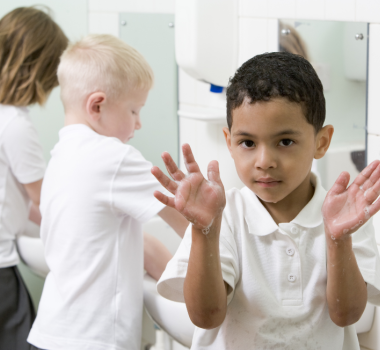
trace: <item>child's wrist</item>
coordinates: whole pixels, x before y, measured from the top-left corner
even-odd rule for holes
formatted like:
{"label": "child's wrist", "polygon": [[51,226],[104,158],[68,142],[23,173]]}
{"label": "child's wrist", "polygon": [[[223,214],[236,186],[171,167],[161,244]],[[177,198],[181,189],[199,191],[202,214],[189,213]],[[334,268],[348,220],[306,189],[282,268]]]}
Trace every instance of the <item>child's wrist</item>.
{"label": "child's wrist", "polygon": [[193,237],[200,237],[209,239],[216,238],[219,240],[220,229],[221,227],[222,215],[218,215],[218,216],[214,218],[210,225],[206,226],[192,225],[193,239],[195,238]]}
{"label": "child's wrist", "polygon": [[352,248],[352,238],[351,234],[343,234],[339,235],[331,233],[325,226],[325,235],[326,237],[327,247],[331,247],[338,248],[348,247]]}

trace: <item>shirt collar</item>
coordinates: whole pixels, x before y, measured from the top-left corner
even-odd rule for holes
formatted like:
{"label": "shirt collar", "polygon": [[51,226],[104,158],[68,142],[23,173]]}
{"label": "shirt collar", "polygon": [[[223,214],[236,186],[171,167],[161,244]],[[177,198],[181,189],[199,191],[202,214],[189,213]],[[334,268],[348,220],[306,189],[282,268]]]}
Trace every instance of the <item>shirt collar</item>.
{"label": "shirt collar", "polygon": [[[248,226],[249,233],[261,236],[267,235],[274,232],[279,228],[269,213],[254,193],[245,186],[241,191],[245,200],[244,214],[245,220]],[[313,197],[294,219],[290,222],[306,228],[318,227],[323,221],[321,209],[326,195],[326,192],[322,186],[319,177],[312,173],[311,174],[311,182],[315,189]]]}

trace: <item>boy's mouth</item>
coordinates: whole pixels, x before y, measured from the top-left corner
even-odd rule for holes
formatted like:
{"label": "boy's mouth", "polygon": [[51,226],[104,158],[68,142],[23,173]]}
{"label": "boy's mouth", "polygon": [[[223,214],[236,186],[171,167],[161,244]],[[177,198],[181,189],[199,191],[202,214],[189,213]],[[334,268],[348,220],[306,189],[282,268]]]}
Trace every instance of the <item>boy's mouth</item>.
{"label": "boy's mouth", "polygon": [[275,179],[268,177],[266,178],[259,178],[256,182],[259,186],[268,188],[269,187],[274,187],[278,185],[281,181],[279,181]]}

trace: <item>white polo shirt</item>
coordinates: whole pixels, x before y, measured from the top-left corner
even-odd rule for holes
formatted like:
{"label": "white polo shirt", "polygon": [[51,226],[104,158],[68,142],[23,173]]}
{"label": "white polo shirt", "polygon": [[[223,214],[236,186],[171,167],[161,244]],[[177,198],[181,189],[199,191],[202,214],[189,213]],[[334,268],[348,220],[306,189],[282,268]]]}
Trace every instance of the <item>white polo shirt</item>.
{"label": "white polo shirt", "polygon": [[165,207],[153,195],[154,190],[164,190],[150,172],[152,165],[134,147],[122,143],[116,138],[101,136],[85,125],[78,124],[64,127],[59,133],[59,141],[52,151],[52,157],[48,165],[42,188],[40,209],[42,214],[41,235],[45,249],[45,257],[50,270],[45,283],[36,319],[27,341],[39,348],[51,350],[140,350],[143,303],[143,246],[142,225]]}
{"label": "white polo shirt", "polygon": [[[196,328],[191,349],[213,349],[217,350],[242,349],[340,350],[358,350],[359,346],[354,325],[342,328],[334,324],[330,319],[326,297],[327,272],[326,267],[326,243],[321,208],[327,193],[313,174],[312,181],[315,187],[314,196],[293,221],[277,225],[253,192],[246,187],[241,190],[233,189],[227,192],[227,204],[224,211],[220,239],[220,252],[223,280],[231,286],[232,291],[228,296],[228,304],[226,318],[220,327],[210,330]],[[369,299],[378,297],[380,293],[380,261],[371,220],[353,235],[353,248],[359,267],[364,279],[368,284]],[[191,226],[189,226],[182,243],[158,283],[158,292],[163,296],[173,301],[184,302],[183,285],[186,274],[191,245]]]}

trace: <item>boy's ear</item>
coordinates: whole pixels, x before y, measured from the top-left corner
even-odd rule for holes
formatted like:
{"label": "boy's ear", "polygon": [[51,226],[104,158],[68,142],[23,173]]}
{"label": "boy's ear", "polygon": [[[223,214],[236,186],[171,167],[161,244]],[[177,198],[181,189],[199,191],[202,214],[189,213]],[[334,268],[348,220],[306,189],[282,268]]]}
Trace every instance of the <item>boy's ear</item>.
{"label": "boy's ear", "polygon": [[317,133],[316,140],[316,147],[315,151],[314,156],[315,159],[319,159],[323,157],[327,151],[330,145],[331,141],[334,131],[334,127],[331,125],[326,125]]}
{"label": "boy's ear", "polygon": [[232,158],[233,158],[231,150],[231,135],[230,131],[228,127],[223,127],[223,132],[225,137],[226,143]]}
{"label": "boy's ear", "polygon": [[96,121],[100,119],[102,110],[106,101],[106,97],[105,93],[101,92],[97,92],[90,94],[90,95],[87,100],[86,107],[86,111],[87,113],[90,117],[92,121]]}

